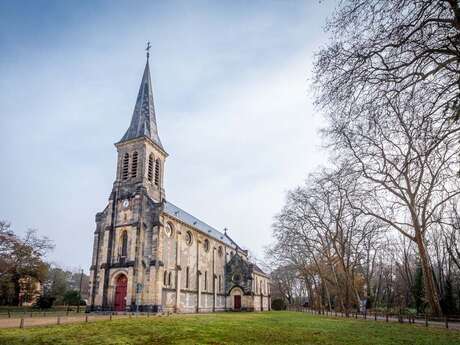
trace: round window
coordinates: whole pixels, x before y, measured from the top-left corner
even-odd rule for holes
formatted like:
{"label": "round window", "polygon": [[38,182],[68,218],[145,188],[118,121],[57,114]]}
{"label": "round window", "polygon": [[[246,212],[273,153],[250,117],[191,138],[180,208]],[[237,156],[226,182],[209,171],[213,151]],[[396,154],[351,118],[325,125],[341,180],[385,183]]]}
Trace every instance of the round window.
{"label": "round window", "polygon": [[170,223],[167,223],[164,229],[165,233],[167,237],[171,237],[173,232],[173,231],[172,227]]}
{"label": "round window", "polygon": [[185,241],[187,245],[191,245],[192,244],[193,236],[192,238],[192,233],[189,231],[187,231],[185,235]]}
{"label": "round window", "polygon": [[232,280],[233,282],[237,284],[241,282],[241,275],[239,273],[235,273],[234,275],[233,273]]}
{"label": "round window", "polygon": [[204,249],[207,253],[209,250],[209,245],[210,247],[209,241],[210,240],[206,239],[204,241]]}

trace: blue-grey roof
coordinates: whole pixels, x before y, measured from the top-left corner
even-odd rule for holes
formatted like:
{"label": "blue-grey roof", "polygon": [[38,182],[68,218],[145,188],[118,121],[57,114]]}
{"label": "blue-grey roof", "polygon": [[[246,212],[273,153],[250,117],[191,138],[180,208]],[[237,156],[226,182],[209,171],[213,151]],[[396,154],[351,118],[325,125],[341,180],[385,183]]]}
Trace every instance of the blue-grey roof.
{"label": "blue-grey roof", "polygon": [[238,246],[233,241],[224,234],[207,224],[198,219],[185,211],[171,203],[166,201],[164,205],[164,212],[170,216],[179,220],[197,229],[215,239],[226,244],[227,245],[233,247]]}
{"label": "blue-grey roof", "polygon": [[258,273],[266,276],[268,275],[255,263],[252,263],[253,267],[253,270]]}
{"label": "blue-grey roof", "polygon": [[154,104],[150,73],[148,60],[147,60],[137,98],[130,125],[120,142],[146,136],[150,139],[162,149],[163,149],[158,133]]}

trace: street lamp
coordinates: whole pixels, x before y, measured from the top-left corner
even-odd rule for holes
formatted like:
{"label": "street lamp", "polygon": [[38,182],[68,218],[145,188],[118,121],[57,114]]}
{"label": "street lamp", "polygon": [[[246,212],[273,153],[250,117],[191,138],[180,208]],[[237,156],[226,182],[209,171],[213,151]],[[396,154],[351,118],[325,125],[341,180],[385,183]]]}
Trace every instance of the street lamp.
{"label": "street lamp", "polygon": [[80,311],[81,296],[82,282],[83,274],[83,270],[82,268],[81,273],[79,287],[78,303],[77,308],[77,313],[81,312]]}

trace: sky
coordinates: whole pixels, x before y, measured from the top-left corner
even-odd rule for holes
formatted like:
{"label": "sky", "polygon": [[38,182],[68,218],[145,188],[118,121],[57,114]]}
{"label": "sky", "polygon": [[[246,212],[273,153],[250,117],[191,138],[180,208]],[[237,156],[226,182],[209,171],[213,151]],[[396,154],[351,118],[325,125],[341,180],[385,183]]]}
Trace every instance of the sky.
{"label": "sky", "polygon": [[312,67],[315,54],[328,40],[324,28],[326,19],[333,13],[334,1],[66,1],[36,1],[0,0],[0,218],[11,222],[13,230],[20,235],[29,228],[37,229],[40,235],[49,237],[56,246],[47,259],[69,269],[89,269],[92,250],[95,214],[105,209],[116,173],[116,150],[113,144],[120,140],[129,125],[145,63],[145,43],[151,41],[150,65],[159,133],[164,147],[169,154],[165,168],[165,185],[166,199],[218,229],[228,228],[230,236],[259,259],[264,259],[265,248],[272,243],[272,218],[282,209],[287,191],[303,183],[307,175],[327,163],[327,154],[318,131],[323,125],[321,116],[313,106],[311,85]]}

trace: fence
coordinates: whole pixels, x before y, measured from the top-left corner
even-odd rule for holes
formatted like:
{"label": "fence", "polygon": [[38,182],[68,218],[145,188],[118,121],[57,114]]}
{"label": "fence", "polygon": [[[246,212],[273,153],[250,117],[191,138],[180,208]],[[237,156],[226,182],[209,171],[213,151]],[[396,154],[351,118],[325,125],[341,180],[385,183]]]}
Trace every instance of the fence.
{"label": "fence", "polygon": [[85,307],[81,307],[79,311],[76,307],[64,307],[60,308],[46,309],[24,308],[0,308],[0,319],[23,318],[43,317],[58,316],[66,316],[84,314],[85,310]]}
{"label": "fence", "polygon": [[313,314],[335,317],[340,317],[379,321],[390,322],[395,322],[413,324],[422,324],[426,327],[432,326],[450,328],[460,329],[460,316],[456,315],[452,315],[440,317],[428,314],[428,313],[420,315],[401,312],[396,313],[388,311],[384,312],[374,310],[369,310],[364,312],[360,312],[356,310],[351,310],[348,312],[324,309],[314,309],[296,305],[290,305],[287,309],[291,311],[306,312]]}
{"label": "fence", "polygon": [[0,328],[21,328],[50,325],[58,325],[70,323],[88,323],[93,321],[110,320],[129,318],[141,317],[162,316],[159,314],[146,313],[116,312],[112,312],[108,313],[94,314],[77,313],[66,315],[47,315],[44,317],[33,316],[35,317],[5,318],[0,320]]}

